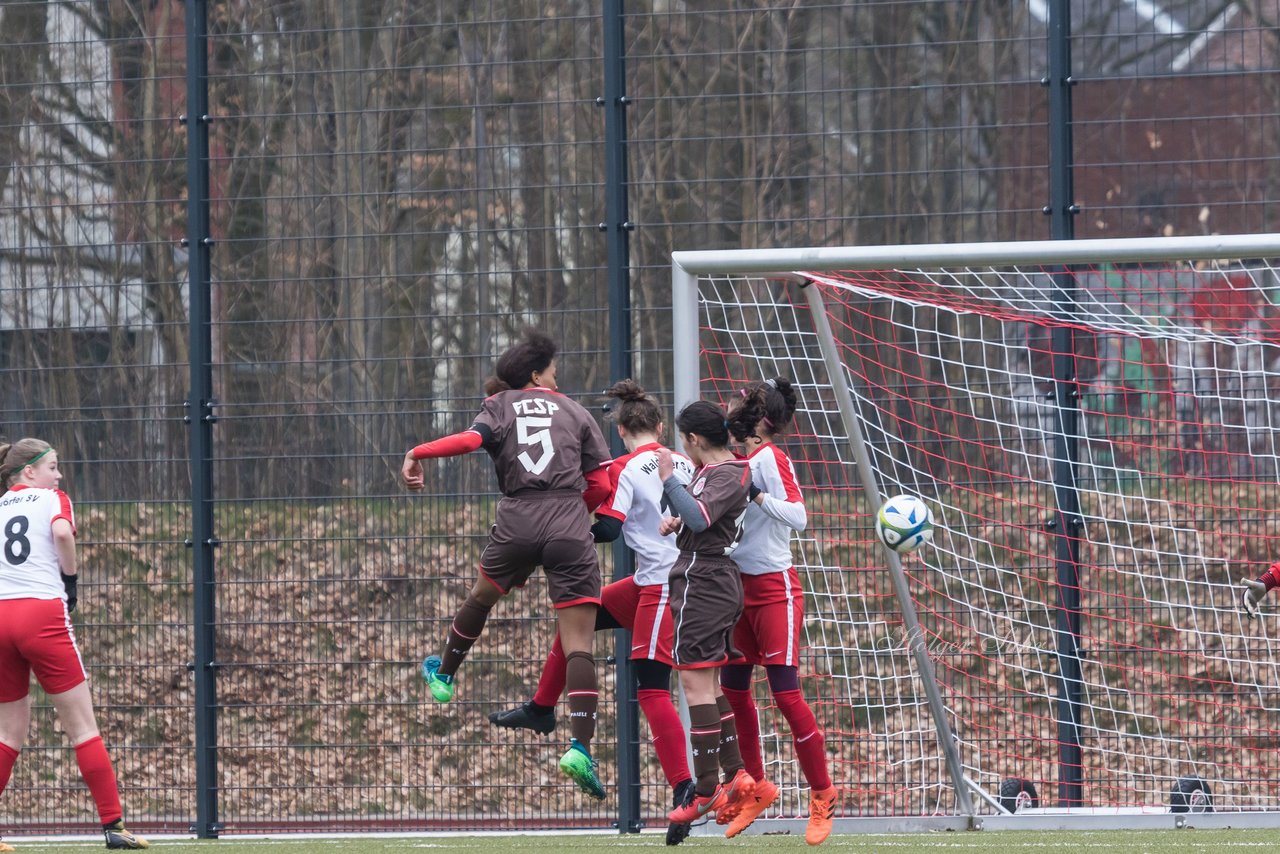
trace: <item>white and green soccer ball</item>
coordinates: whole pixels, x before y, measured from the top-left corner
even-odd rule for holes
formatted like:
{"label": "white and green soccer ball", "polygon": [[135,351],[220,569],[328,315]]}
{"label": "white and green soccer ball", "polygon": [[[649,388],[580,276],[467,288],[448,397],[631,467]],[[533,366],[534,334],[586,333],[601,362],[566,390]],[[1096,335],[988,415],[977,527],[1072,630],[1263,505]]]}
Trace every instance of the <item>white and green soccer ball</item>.
{"label": "white and green soccer ball", "polygon": [[927,504],[917,496],[903,494],[888,499],[880,508],[876,517],[876,533],[882,543],[899,554],[906,554],[914,551],[932,539],[934,527],[933,514]]}

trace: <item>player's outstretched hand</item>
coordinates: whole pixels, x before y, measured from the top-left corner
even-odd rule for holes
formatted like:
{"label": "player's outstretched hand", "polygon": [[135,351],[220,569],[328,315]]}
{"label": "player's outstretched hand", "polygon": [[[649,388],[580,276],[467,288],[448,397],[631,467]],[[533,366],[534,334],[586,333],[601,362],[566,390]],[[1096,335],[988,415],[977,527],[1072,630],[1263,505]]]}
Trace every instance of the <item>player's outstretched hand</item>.
{"label": "player's outstretched hand", "polygon": [[1252,579],[1242,579],[1243,591],[1241,595],[1241,608],[1248,617],[1255,619],[1259,616],[1259,607],[1262,600],[1266,595],[1267,591],[1265,584],[1260,581]]}
{"label": "player's outstretched hand", "polygon": [[410,491],[420,491],[424,488],[425,482],[424,472],[420,462],[412,456],[412,450],[406,454],[402,467],[401,475],[405,485]]}
{"label": "player's outstretched hand", "polygon": [[658,464],[658,473],[660,481],[664,481],[673,475],[674,469],[673,457],[671,451],[667,448],[661,447],[655,450],[655,454]]}
{"label": "player's outstretched hand", "polygon": [[662,519],[659,526],[659,533],[663,536],[667,536],[678,531],[682,525],[682,521],[679,517],[667,516]]}

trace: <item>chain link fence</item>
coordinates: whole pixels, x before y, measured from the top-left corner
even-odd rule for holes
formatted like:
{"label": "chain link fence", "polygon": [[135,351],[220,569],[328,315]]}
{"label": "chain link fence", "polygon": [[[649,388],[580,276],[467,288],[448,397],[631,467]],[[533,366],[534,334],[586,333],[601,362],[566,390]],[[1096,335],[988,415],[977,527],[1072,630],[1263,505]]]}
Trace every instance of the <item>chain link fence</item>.
{"label": "chain link fence", "polygon": [[[168,0],[24,0],[0,5],[0,402],[7,436],[40,435],[59,448],[78,510],[85,579],[76,626],[132,823],[171,830],[606,827],[617,819],[617,804],[587,805],[553,772],[561,743],[492,730],[486,714],[528,697],[551,635],[552,613],[540,581],[501,604],[463,674],[459,703],[428,707],[416,674],[470,584],[493,509],[493,478],[480,455],[431,464],[426,497],[405,497],[396,481],[400,455],[414,442],[467,427],[495,356],[529,322],[562,342],[561,384],[592,407],[610,380],[608,275],[620,272],[631,280],[630,338],[636,379],[669,399],[672,382],[668,264],[672,249],[992,240],[1047,237],[1046,46],[1050,12],[1070,7],[1075,57],[1077,232],[1081,237],[1272,230],[1277,196],[1275,3],[983,0],[689,4],[521,1],[191,3]],[[67,744],[39,690],[33,733],[4,797],[9,832],[92,825],[93,812]],[[213,494],[192,493],[191,335],[208,335],[213,389]],[[189,280],[190,120],[208,130],[210,282]],[[627,175],[605,173],[603,32],[622,31]],[[215,619],[209,627],[192,618],[192,507],[212,500]],[[193,646],[198,632],[213,632],[216,742],[197,746]],[[624,180],[629,207],[627,257],[609,257],[605,237],[608,182]],[[635,780],[647,822],[660,822],[669,795],[645,746]],[[617,744],[611,667],[598,750],[609,778]],[[207,286],[212,320],[193,331],[191,302]],[[213,759],[215,787],[197,791],[198,756]],[[208,94],[209,116],[186,116],[193,86]],[[194,826],[201,797],[217,806],[207,826]],[[209,76],[192,76],[191,52],[204,51]],[[201,11],[208,38],[192,39],[191,10]]]}

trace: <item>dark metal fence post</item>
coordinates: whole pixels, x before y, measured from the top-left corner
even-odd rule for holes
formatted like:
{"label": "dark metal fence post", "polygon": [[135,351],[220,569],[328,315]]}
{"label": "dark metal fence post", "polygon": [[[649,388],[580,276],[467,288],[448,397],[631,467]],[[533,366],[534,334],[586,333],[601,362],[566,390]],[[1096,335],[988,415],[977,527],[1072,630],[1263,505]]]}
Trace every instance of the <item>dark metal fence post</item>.
{"label": "dark metal fence post", "polygon": [[[632,376],[629,252],[628,234],[633,226],[628,217],[628,188],[624,41],[625,33],[624,0],[606,0],[603,4],[604,94],[602,101],[605,128],[606,216],[601,228],[606,232],[610,344],[610,377],[615,380]],[[617,729],[618,830],[624,833],[639,832],[641,828],[640,802],[639,725],[634,670],[630,662],[630,633],[619,629],[615,634]],[[620,539],[614,545],[614,580],[630,576],[634,570],[632,553]],[[610,431],[611,445],[616,454],[623,449],[615,431]]]}
{"label": "dark metal fence post", "polygon": [[185,416],[190,426],[190,449],[192,520],[192,552],[195,709],[196,811],[195,832],[199,838],[216,837],[220,829],[218,818],[216,681],[214,668],[215,640],[214,552],[216,545],[213,520],[212,424],[215,419],[212,382],[211,311],[211,239],[209,201],[209,139],[207,13],[207,0],[186,0],[187,115],[188,267],[190,392]]}
{"label": "dark metal fence post", "polygon": [[[1079,655],[1080,609],[1079,549],[1082,520],[1076,478],[1079,437],[1079,394],[1074,354],[1074,336],[1071,326],[1063,324],[1052,331],[1055,412],[1057,416],[1054,458],[1054,477],[1057,511],[1052,523],[1056,536],[1056,624],[1058,675],[1059,806],[1078,806],[1083,801],[1082,756],[1079,727],[1082,696],[1081,664]],[[1053,0],[1049,7],[1048,39],[1049,72],[1045,81],[1049,89],[1050,153],[1050,198],[1049,209],[1053,239],[1074,240],[1074,219],[1079,210],[1074,199],[1072,121],[1072,89],[1070,0]],[[1068,267],[1054,272],[1056,312],[1069,314],[1075,301],[1076,279]]]}

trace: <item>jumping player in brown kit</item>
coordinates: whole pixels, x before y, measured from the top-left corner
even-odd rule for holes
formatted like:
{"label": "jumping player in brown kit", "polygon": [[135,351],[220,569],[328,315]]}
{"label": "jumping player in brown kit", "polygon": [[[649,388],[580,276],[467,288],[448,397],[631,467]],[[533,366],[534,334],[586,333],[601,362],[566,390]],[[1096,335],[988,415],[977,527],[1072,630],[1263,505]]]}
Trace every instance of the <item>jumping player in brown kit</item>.
{"label": "jumping player in brown kit", "polygon": [[434,699],[444,704],[453,698],[457,670],[484,628],[490,610],[503,595],[524,584],[540,564],[545,571],[566,659],[566,681],[572,739],[558,767],[593,798],[606,797],[589,748],[595,729],[598,694],[596,670],[591,650],[602,581],[588,513],[609,494],[607,466],[612,459],[597,422],[582,406],[557,392],[555,355],[558,347],[548,336],[531,329],[498,359],[495,374],[485,385],[488,396],[470,429],[413,448],[406,454],[402,468],[402,480],[411,491],[423,490],[426,480],[419,460],[460,455],[483,447],[491,456],[503,496],[498,505],[496,522],[480,560],[479,576],[456,614],[440,655],[430,655],[423,661],[423,676]]}
{"label": "jumping player in brown kit", "polygon": [[[618,401],[611,416],[629,452],[613,461],[609,469],[612,492],[596,511],[597,521],[591,528],[596,542],[611,542],[622,536],[635,555],[635,574],[604,586],[595,628],[599,631],[625,627],[632,633],[630,652],[637,684],[637,701],[649,725],[654,749],[673,792],[674,806],[683,806],[691,800],[694,788],[686,756],[686,734],[670,692],[673,635],[667,578],[680,553],[673,539],[658,533],[663,513],[663,485],[658,476],[657,454],[665,428],[662,412],[655,400],[631,379],[619,381],[605,393]],[[490,714],[490,721],[500,727],[529,729],[543,734],[553,732],[556,721],[554,708],[564,689],[566,660],[558,637],[549,653],[533,698],[517,707]],[[692,481],[693,466],[685,456],[673,453],[674,475],[686,484]],[[690,823],[670,823],[665,844],[679,845],[690,833]]]}

